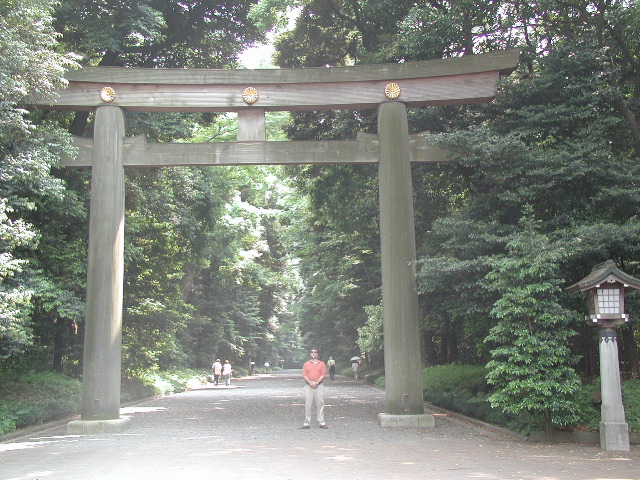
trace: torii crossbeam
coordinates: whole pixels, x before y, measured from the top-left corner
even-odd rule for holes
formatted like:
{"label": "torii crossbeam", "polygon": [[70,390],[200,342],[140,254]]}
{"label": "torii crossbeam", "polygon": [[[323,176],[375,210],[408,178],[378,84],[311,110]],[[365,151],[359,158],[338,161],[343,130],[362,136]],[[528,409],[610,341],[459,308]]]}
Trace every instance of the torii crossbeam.
{"label": "torii crossbeam", "polygon": [[[433,417],[424,413],[423,405],[418,303],[415,281],[415,236],[410,163],[446,161],[446,153],[427,143],[422,135],[408,135],[406,107],[487,102],[495,96],[498,76],[510,73],[518,63],[519,51],[509,50],[442,60],[397,64],[365,65],[352,67],[257,70],[159,69],[104,67],[87,67],[67,74],[68,86],[53,103],[40,103],[42,108],[77,111],[96,110],[93,140],[76,138],[79,155],[62,163],[68,167],[92,167],[82,411],[81,420],[70,423],[69,432],[120,431],[127,427],[130,419],[120,418],[121,347],[124,226],[124,167],[144,166],[282,164],[309,163],[377,163],[379,167],[379,187],[386,392],[386,412],[379,415],[382,426],[433,426]],[[147,144],[143,137],[125,138],[124,110],[172,112],[238,112],[238,142],[198,144]],[[356,141],[265,142],[265,111],[288,111],[377,108],[378,114],[378,135],[359,134]]]}

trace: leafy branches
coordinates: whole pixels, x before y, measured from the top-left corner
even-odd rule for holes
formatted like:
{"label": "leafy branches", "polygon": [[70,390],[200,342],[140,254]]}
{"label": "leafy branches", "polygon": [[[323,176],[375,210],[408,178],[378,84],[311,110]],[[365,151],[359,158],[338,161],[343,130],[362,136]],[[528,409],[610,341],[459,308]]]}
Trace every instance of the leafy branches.
{"label": "leafy branches", "polygon": [[576,314],[562,307],[559,303],[561,278],[559,278],[560,265],[567,253],[561,248],[557,248],[545,235],[540,233],[530,216],[532,209],[528,209],[520,223],[521,231],[511,236],[506,245],[506,255],[496,257],[490,261],[491,271],[485,278],[487,288],[496,291],[500,296],[490,313],[497,320],[486,339],[492,346],[491,355],[492,359],[487,365],[488,370],[487,381],[497,389],[489,398],[491,404],[511,413],[530,412],[544,413],[547,423],[547,432],[551,432],[551,424],[566,425],[576,420],[573,396],[581,382],[572,367],[576,360],[569,350],[568,339],[576,333],[570,328],[576,319]]}

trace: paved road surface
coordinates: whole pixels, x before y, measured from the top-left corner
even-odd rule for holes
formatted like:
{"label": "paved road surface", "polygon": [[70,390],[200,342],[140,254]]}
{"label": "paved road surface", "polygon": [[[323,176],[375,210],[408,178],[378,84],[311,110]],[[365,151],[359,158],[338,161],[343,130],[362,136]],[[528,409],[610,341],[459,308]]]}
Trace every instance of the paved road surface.
{"label": "paved road surface", "polygon": [[132,417],[132,427],[123,433],[71,436],[61,427],[0,443],[0,480],[129,480],[201,479],[230,480],[381,480],[390,479],[429,480],[494,479],[553,480],[573,479],[588,480],[640,480],[640,450],[636,445],[627,453],[604,452],[598,447],[531,444],[515,440],[442,415],[437,415],[435,429],[382,429],[377,424],[377,414],[384,410],[384,394],[376,388],[342,377],[326,382],[326,419],[330,429],[324,430],[313,424],[311,429],[301,430],[304,409],[300,371],[286,371],[274,374],[232,381],[231,387],[213,386],[151,401],[123,410],[123,414]]}

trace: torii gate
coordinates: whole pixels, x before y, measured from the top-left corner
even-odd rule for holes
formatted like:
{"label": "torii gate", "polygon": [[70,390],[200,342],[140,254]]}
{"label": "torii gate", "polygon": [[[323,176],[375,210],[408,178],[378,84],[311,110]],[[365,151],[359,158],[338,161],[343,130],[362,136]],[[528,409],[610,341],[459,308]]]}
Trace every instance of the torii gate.
{"label": "torii gate", "polygon": [[[415,284],[415,235],[410,162],[445,162],[447,154],[428,144],[422,136],[408,134],[406,107],[487,102],[494,98],[498,76],[510,73],[518,63],[519,53],[516,49],[493,53],[411,63],[370,65],[347,67],[255,70],[185,69],[155,69],[108,67],[87,67],[67,74],[68,86],[54,103],[40,103],[43,108],[78,111],[96,110],[93,140],[77,138],[78,156],[63,163],[67,167],[92,167],[82,406],[81,420],[69,423],[69,433],[114,432],[126,429],[131,419],[120,417],[120,407],[124,221],[124,167],[153,166],[331,163],[378,163],[379,185],[383,318],[386,391],[386,412],[379,415],[381,426],[433,426],[433,417],[424,413],[417,292]],[[124,110],[175,112],[221,111],[238,113],[238,142],[186,144],[148,144],[143,137],[125,138]],[[265,111],[291,111],[378,108],[378,135],[359,134],[356,141],[315,141],[265,142]]]}

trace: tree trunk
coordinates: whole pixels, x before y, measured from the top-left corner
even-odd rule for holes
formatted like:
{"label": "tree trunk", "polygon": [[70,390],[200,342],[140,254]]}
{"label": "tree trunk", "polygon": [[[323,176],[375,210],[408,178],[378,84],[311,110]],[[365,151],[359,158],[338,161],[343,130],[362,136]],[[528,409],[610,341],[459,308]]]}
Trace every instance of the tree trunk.
{"label": "tree trunk", "polygon": [[551,415],[549,411],[545,412],[545,427],[547,440],[551,441],[553,437],[553,427],[551,419]]}
{"label": "tree trunk", "polygon": [[69,130],[72,135],[79,136],[84,136],[84,135],[88,121],[89,116],[89,112],[83,111],[79,111],[81,112],[76,112],[74,118],[72,122]]}
{"label": "tree trunk", "polygon": [[195,263],[190,262],[184,266],[184,276],[182,280],[181,292],[182,298],[186,302],[189,296],[192,291],[196,276],[197,270]]}
{"label": "tree trunk", "polygon": [[453,363],[457,362],[459,356],[458,345],[458,341],[456,333],[452,331],[447,333],[447,363]]}
{"label": "tree trunk", "polygon": [[640,126],[633,112],[628,107],[622,96],[618,96],[611,101],[613,105],[626,121],[633,140],[634,148],[637,156],[640,156]]}
{"label": "tree trunk", "polygon": [[62,372],[63,368],[63,360],[67,345],[67,339],[65,330],[63,322],[59,318],[55,326],[54,345],[53,358],[52,363],[52,367],[53,371],[58,372]]}
{"label": "tree trunk", "polygon": [[433,339],[434,334],[432,330],[426,330],[422,336],[423,344],[424,362],[426,366],[432,366],[436,365],[437,359],[437,355]]}

